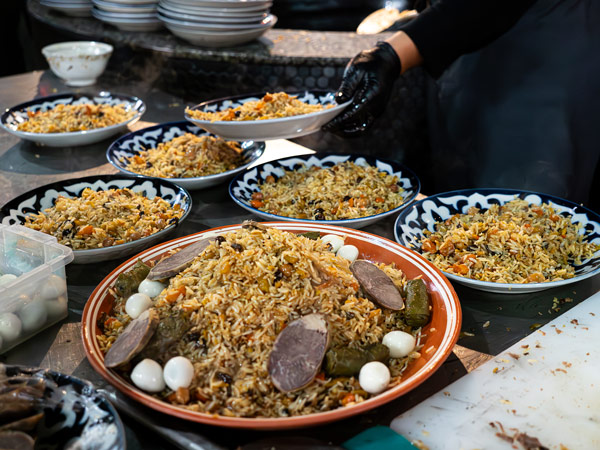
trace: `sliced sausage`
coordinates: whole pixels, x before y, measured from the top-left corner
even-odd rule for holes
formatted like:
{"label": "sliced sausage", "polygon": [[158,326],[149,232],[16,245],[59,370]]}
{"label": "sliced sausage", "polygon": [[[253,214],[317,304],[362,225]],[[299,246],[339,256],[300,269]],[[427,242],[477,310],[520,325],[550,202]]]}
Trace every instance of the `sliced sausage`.
{"label": "sliced sausage", "polygon": [[179,273],[191,264],[193,260],[205,250],[214,238],[205,238],[188,246],[171,256],[162,260],[155,266],[151,269],[146,278],[149,280],[156,280],[169,278]]}
{"label": "sliced sausage", "polygon": [[0,449],[23,450],[33,450],[35,442],[30,436],[23,432],[19,431],[0,431]]}
{"label": "sliced sausage", "polygon": [[139,353],[141,352],[152,337],[159,323],[159,314],[155,309],[151,308],[142,313],[139,317],[132,321],[123,332],[115,341],[105,356],[104,363],[107,368],[112,368],[117,367],[128,362]]}
{"label": "sliced sausage", "polygon": [[356,260],[350,265],[350,269],[369,298],[376,303],[390,310],[400,310],[404,308],[404,299],[390,278],[383,271],[373,264],[364,260]]}
{"label": "sliced sausage", "polygon": [[309,314],[288,324],[279,334],[276,339],[268,360],[268,368],[271,379],[276,388],[283,392],[291,392],[302,388],[311,383],[319,371],[328,345],[329,334],[326,320],[322,314]]}

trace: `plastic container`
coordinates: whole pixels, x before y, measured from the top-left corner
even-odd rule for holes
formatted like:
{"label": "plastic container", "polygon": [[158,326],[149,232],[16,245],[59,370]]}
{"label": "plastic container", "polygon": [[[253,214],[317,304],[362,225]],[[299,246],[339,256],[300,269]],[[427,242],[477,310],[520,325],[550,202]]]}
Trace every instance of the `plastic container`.
{"label": "plastic container", "polygon": [[65,266],[73,260],[73,250],[58,243],[55,237],[18,225],[0,225],[0,354],[23,342],[42,330],[65,318],[68,314]]}

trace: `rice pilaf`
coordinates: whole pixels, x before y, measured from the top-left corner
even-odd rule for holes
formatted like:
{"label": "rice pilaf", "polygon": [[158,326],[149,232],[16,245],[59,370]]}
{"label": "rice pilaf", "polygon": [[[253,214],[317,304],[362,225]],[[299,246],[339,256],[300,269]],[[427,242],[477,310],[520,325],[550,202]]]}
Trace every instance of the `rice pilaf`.
{"label": "rice pilaf", "polygon": [[[414,329],[405,324],[402,311],[384,310],[362,296],[358,283],[349,269],[350,262],[335,255],[326,243],[272,228],[266,229],[240,229],[220,236],[195,258],[190,266],[169,280],[168,285],[153,301],[153,306],[160,314],[160,326],[175,317],[178,329],[170,344],[143,350],[139,358],[151,358],[162,364],[176,355],[187,357],[194,365],[194,378],[185,397],[167,389],[157,394],[158,398],[193,411],[229,416],[250,417],[279,417],[301,415],[325,411],[361,402],[372,396],[360,388],[357,377],[328,377],[323,371],[306,387],[293,392],[283,393],[277,390],[271,381],[267,365],[270,352],[279,333],[292,321],[308,314],[319,313],[325,316],[330,330],[331,346],[356,348],[372,343],[380,343],[384,335],[391,330],[404,330],[420,338],[420,328]],[[116,296],[110,315],[103,318],[102,333],[97,336],[100,347],[105,353],[130,321],[124,309],[127,298]],[[420,343],[407,357],[390,360],[391,386],[398,384],[407,365],[419,356]],[[393,265],[379,264],[399,289],[407,282],[404,274]],[[128,378],[126,367],[122,375]]]}
{"label": "rice pilaf", "polygon": [[159,143],[157,147],[142,151],[137,155],[127,158],[123,158],[127,165],[127,170],[144,175],[165,178],[177,178],[200,177],[220,173],[234,169],[244,163],[241,146],[235,141],[227,141],[217,137],[207,136],[197,136],[191,133],[185,133],[166,142]]}
{"label": "rice pilaf", "polygon": [[313,166],[295,170],[286,170],[284,175],[277,179],[270,174],[260,186],[260,192],[253,193],[250,205],[262,211],[278,215],[302,219],[327,220],[336,220],[360,218],[382,213],[398,207],[404,202],[402,195],[404,190],[400,187],[396,176],[380,171],[376,167],[358,165],[351,161],[347,161],[328,168]]}
{"label": "rice pilaf", "polygon": [[126,188],[96,191],[86,187],[79,197],[70,198],[59,195],[52,207],[38,213],[27,216],[24,226],[55,236],[59,243],[78,250],[107,247],[137,240],[157,232],[177,222],[183,214],[179,204],[172,206],[165,200],[157,196],[152,199]]}
{"label": "rice pilaf", "polygon": [[325,106],[318,104],[307,104],[297,99],[297,96],[291,96],[284,92],[277,93],[267,93],[259,101],[249,101],[240,106],[215,112],[208,112],[186,108],[186,113],[195,119],[213,122],[220,121],[245,121],[264,120],[295,116],[317,112],[326,109],[330,108],[334,105]]}
{"label": "rice pilaf", "polygon": [[530,283],[563,280],[574,276],[573,264],[577,265],[594,254],[600,246],[585,242],[585,236],[579,234],[580,226],[572,222],[570,217],[559,214],[549,204],[532,205],[523,200],[515,199],[501,206],[493,205],[485,212],[471,206],[467,214],[456,214],[443,222],[436,222],[434,233],[424,230],[425,237],[421,240],[423,255],[440,269],[453,274],[477,280],[502,283]]}
{"label": "rice pilaf", "polygon": [[97,104],[85,103],[87,104],[70,105],[60,104],[50,110],[33,112],[28,110],[28,120],[19,124],[17,128],[19,131],[37,133],[52,133],[75,132],[84,131],[116,125],[130,119],[135,115],[135,111],[126,111],[123,105],[112,106],[107,104]]}

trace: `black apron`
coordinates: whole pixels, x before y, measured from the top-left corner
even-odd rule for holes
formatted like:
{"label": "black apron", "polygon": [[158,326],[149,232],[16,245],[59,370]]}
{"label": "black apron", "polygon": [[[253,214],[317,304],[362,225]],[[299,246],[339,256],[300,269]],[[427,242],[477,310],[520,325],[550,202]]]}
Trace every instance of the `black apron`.
{"label": "black apron", "polygon": [[555,195],[596,207],[600,204],[600,192],[593,192],[594,173],[599,177],[600,137],[600,2],[596,0],[538,0],[511,30],[482,50],[459,58],[440,78],[431,93],[429,105],[429,125],[431,144],[430,169],[424,187],[430,193],[473,187],[499,187],[532,190]]}

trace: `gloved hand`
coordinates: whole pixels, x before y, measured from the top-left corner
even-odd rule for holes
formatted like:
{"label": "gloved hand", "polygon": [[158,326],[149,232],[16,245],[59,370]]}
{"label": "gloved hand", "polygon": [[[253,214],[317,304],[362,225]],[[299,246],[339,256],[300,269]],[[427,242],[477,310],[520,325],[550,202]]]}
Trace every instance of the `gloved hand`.
{"label": "gloved hand", "polygon": [[330,122],[323,126],[323,130],[332,132],[347,137],[358,136],[371,126],[374,120],[382,114],[391,92],[394,82],[401,72],[401,64],[397,54],[389,43],[381,41],[373,48],[360,53],[351,60],[346,67],[341,85],[335,95],[336,103],[341,104],[353,98],[352,103],[339,115]]}

